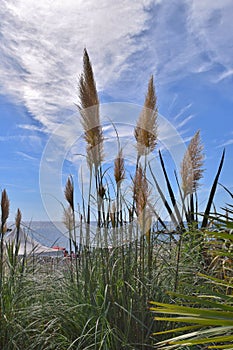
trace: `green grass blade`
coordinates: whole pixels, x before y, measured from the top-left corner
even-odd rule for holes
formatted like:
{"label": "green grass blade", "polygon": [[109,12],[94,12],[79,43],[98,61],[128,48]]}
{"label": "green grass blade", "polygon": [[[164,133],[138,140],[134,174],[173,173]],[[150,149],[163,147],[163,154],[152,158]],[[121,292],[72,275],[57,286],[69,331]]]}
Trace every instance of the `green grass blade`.
{"label": "green grass blade", "polygon": [[159,321],[177,322],[184,323],[190,323],[199,325],[204,326],[231,326],[233,330],[233,320],[213,319],[208,318],[192,317],[156,317],[158,316],[154,317],[154,320]]}
{"label": "green grass blade", "polygon": [[211,208],[215,194],[218,182],[219,177],[223,166],[225,155],[225,150],[224,148],[221,159],[216,176],[213,183],[209,197],[206,208],[204,214],[204,216],[201,227],[203,228],[207,226],[208,222],[208,220]]}
{"label": "green grass blade", "polygon": [[173,333],[179,332],[183,332],[189,330],[197,329],[201,327],[202,326],[196,325],[192,326],[187,326],[183,327],[175,328],[168,330],[157,332],[156,332],[151,335],[159,335]]}
{"label": "green grass blade", "polygon": [[171,201],[175,211],[178,222],[181,227],[185,227],[184,226],[180,212],[177,206],[176,199],[171,185],[168,177],[164,162],[160,150],[159,151],[159,155],[160,161],[164,175],[166,181],[167,187]]}

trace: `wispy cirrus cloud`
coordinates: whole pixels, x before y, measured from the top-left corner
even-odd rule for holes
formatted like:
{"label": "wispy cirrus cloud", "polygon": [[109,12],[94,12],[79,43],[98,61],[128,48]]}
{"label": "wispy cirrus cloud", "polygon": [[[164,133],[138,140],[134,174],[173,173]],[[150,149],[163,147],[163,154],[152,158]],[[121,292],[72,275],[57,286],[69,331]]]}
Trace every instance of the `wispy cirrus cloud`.
{"label": "wispy cirrus cloud", "polygon": [[221,74],[219,76],[216,80],[216,83],[218,83],[225,79],[230,78],[233,76],[233,69],[230,68],[230,69],[227,70],[227,69]]}
{"label": "wispy cirrus cloud", "polygon": [[124,1],[124,3],[104,0],[98,2],[69,0],[65,2],[44,0],[37,2],[33,0],[20,0],[16,2],[12,0],[3,0],[0,5],[1,25],[1,38],[0,49],[2,58],[0,66],[2,93],[9,94],[22,103],[45,130],[52,131],[74,107],[74,103],[77,99],[77,78],[81,70],[81,59],[83,47],[88,47],[92,59],[99,91],[108,90],[110,95],[122,100],[136,100],[143,96],[149,75],[155,73],[159,84],[167,84],[189,74],[198,74],[212,70],[218,65],[217,69],[210,79],[218,81],[231,76],[233,48],[231,44],[231,35],[233,28],[231,17],[233,6],[230,0],[214,3],[209,0],[202,2],[184,0],[171,2],[167,1],[144,0],[140,2]]}
{"label": "wispy cirrus cloud", "polygon": [[0,6],[2,38],[0,48],[3,59],[1,60],[0,71],[2,78],[1,89],[3,93],[10,94],[16,99],[24,104],[33,117],[49,130],[53,130],[57,122],[62,120],[67,111],[73,108],[76,96],[77,77],[81,70],[81,61],[82,51],[85,46],[89,49],[96,72],[99,91],[109,84],[115,82],[128,67],[127,58],[134,52],[138,50],[137,43],[134,37],[138,35],[146,29],[149,13],[145,10],[153,1],[146,0],[132,5],[131,1],[125,1],[123,6],[119,3],[102,1],[98,4],[92,1],[81,1],[71,0],[64,2],[43,0],[37,3],[32,0],[25,1],[21,0],[17,2],[11,0],[2,2]]}
{"label": "wispy cirrus cloud", "polygon": [[[220,78],[229,75],[233,68],[232,57],[233,50],[232,41],[233,22],[232,21],[233,5],[231,0],[227,0],[220,2],[213,2],[210,0],[204,1],[192,1],[188,23],[189,27],[194,39],[197,41],[200,48],[200,53],[205,53],[208,57],[210,68],[214,65],[219,65],[219,70],[216,75]],[[214,80],[217,76],[213,77]]]}
{"label": "wispy cirrus cloud", "polygon": [[186,124],[187,126],[187,124],[190,120],[194,118],[194,115],[190,114],[192,115],[190,115],[186,117],[181,121],[179,123],[177,126],[178,129],[182,129]]}
{"label": "wispy cirrus cloud", "polygon": [[38,160],[37,158],[26,153],[25,152],[17,151],[16,154],[21,157],[25,160],[29,160],[30,162],[33,161],[38,161]]}
{"label": "wispy cirrus cloud", "polygon": [[179,119],[179,118],[183,116],[183,114],[191,108],[192,104],[190,103],[188,104],[182,108],[181,109],[174,117],[174,119],[175,121]]}
{"label": "wispy cirrus cloud", "polygon": [[38,143],[42,142],[41,141],[39,137],[35,135],[0,135],[0,142],[19,142],[29,141],[33,143],[37,142]]}
{"label": "wispy cirrus cloud", "polygon": [[17,127],[21,129],[28,130],[33,132],[36,131],[34,132],[39,132],[44,131],[43,128],[40,127],[35,125],[29,124],[18,124]]}
{"label": "wispy cirrus cloud", "polygon": [[219,148],[220,148],[228,146],[233,144],[233,139],[229,139],[225,141],[221,144],[216,147]]}

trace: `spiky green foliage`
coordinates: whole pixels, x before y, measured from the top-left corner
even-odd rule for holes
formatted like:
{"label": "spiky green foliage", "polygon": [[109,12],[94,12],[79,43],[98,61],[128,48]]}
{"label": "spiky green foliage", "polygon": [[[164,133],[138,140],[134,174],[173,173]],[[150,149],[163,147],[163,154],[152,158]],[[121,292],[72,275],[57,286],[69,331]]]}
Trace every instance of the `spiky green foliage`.
{"label": "spiky green foliage", "polygon": [[157,302],[151,302],[152,305],[151,310],[156,314],[155,319],[157,321],[173,323],[177,323],[179,326],[158,334],[166,334],[171,333],[179,335],[173,337],[157,343],[156,347],[159,349],[176,349],[189,347],[199,345],[206,345],[210,348],[223,349],[232,349],[233,335],[233,303],[232,299],[233,281],[233,238],[231,233],[224,230],[216,232],[205,231],[206,236],[205,257],[208,261],[207,270],[208,274],[198,273],[199,278],[205,281],[209,286],[209,293],[200,295],[193,296],[189,290],[189,295],[175,295],[177,302],[172,304],[165,304]]}

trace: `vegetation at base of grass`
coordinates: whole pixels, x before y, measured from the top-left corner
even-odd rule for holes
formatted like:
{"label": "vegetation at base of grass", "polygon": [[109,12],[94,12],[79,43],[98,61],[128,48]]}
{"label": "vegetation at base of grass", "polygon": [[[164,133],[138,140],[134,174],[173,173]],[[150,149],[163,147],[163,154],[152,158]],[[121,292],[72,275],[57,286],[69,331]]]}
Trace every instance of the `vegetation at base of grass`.
{"label": "vegetation at base of grass", "polygon": [[[162,190],[152,166],[156,147],[158,142],[157,103],[153,77],[150,78],[143,108],[134,129],[136,160],[134,172],[130,174],[131,187],[126,196],[122,184],[128,175],[125,166],[124,153],[115,127],[118,144],[117,154],[112,166],[113,172],[104,166],[104,140],[99,111],[99,101],[89,55],[85,49],[83,71],[79,81],[79,108],[86,146],[86,157],[90,181],[86,199],[83,192],[77,211],[75,203],[75,180],[69,176],[63,193],[69,206],[64,207],[64,220],[69,236],[69,250],[75,253],[68,258],[45,259],[34,254],[19,256],[20,241],[19,237],[22,215],[19,209],[15,220],[16,242],[5,241],[10,204],[6,191],[2,190],[1,205],[0,260],[0,349],[9,350],[56,350],[92,349],[115,350],[145,350],[157,348],[206,348],[205,336],[212,337],[213,347],[220,342],[219,348],[223,348],[224,339],[229,342],[232,335],[231,322],[232,302],[232,268],[231,237],[228,231],[232,224],[232,205],[227,207],[224,214],[212,214],[213,201],[224,161],[225,150],[222,155],[203,215],[199,215],[198,190],[203,173],[203,148],[198,130],[195,134],[185,153],[179,174],[175,173],[176,192],[172,185],[162,153],[157,152],[167,191]],[[171,232],[157,210],[154,190],[162,204],[173,227]],[[218,232],[209,232],[209,223],[216,225]],[[178,332],[178,337],[167,340],[167,334]],[[158,314],[155,320],[149,306],[148,301],[153,301],[152,311]],[[179,320],[181,324],[174,330],[172,325]],[[224,331],[228,338],[217,339]],[[96,225],[91,225],[94,217]],[[213,329],[214,321],[217,328]]]}
{"label": "vegetation at base of grass", "polygon": [[[233,221],[232,214],[232,204],[225,208],[227,215],[216,215],[212,217],[218,230],[214,232],[207,230],[204,233],[206,240],[204,244],[202,242],[202,249],[205,253],[205,266],[206,272],[196,274],[207,287],[207,292],[203,293],[191,293],[190,288],[187,294],[182,294],[172,293],[174,299],[173,303],[162,303],[157,301],[151,302],[151,310],[155,315],[154,320],[161,322],[169,322],[171,326],[169,330],[154,333],[154,335],[170,334],[173,337],[168,337],[164,340],[156,343],[156,348],[161,349],[181,349],[189,347],[200,346],[210,349],[233,349],[233,301],[232,297],[233,285],[233,240],[232,229],[227,228],[232,226]],[[174,323],[179,325],[174,327]]]}
{"label": "vegetation at base of grass", "polygon": [[[10,259],[9,250],[5,261],[9,272],[5,274],[1,296],[1,302],[2,312],[0,332],[0,346],[4,349],[104,349],[153,349],[154,339],[151,333],[165,331],[169,325],[155,322],[148,308],[148,300],[156,300],[162,303],[171,302],[172,298],[164,292],[173,289],[175,276],[174,262],[176,257],[176,245],[162,242],[152,242],[155,248],[151,265],[152,273],[146,266],[143,272],[136,256],[139,247],[136,242],[130,246],[118,247],[111,250],[94,248],[90,251],[84,250],[78,262],[78,277],[75,270],[75,261],[72,262],[68,259],[58,259],[51,266],[49,262],[42,264],[41,260],[26,259],[23,263],[23,258],[18,257],[14,270],[10,274]],[[197,277],[193,275],[192,268],[203,272],[198,261],[190,261],[190,266],[185,266],[185,261],[188,257],[188,253],[181,257],[181,263],[184,267],[180,290],[185,291],[188,287],[184,283],[196,284],[197,292],[199,288]]]}
{"label": "vegetation at base of grass", "polygon": [[[66,260],[60,265],[55,266],[55,271],[49,270],[49,266],[44,266],[34,260],[34,267],[32,261],[26,261],[26,265],[22,274],[22,261],[18,260],[13,273],[6,274],[3,283],[1,294],[1,300],[2,314],[0,332],[0,340],[1,348],[8,349],[87,349],[140,349],[152,347],[153,341],[151,337],[153,326],[153,320],[147,310],[147,300],[152,298],[163,301],[169,300],[163,292],[162,286],[165,282],[167,270],[157,269],[158,262],[153,262],[153,273],[148,282],[148,271],[144,270],[144,278],[139,272],[140,266],[128,262],[128,250],[124,250],[125,257],[122,261],[122,248],[116,248],[111,251],[95,249],[90,252],[84,251],[79,262],[78,283],[76,283],[71,267],[71,260]],[[131,247],[131,257],[134,258],[133,247]],[[10,262],[6,257],[6,263]]]}

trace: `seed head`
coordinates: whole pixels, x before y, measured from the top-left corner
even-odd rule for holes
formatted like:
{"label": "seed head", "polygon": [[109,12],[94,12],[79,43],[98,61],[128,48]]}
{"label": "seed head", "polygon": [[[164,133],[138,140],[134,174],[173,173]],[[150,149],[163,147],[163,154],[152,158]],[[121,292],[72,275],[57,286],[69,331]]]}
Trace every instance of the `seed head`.
{"label": "seed head", "polygon": [[20,228],[20,227],[22,216],[20,209],[18,209],[17,212],[15,219],[15,221],[16,229],[19,230]]}
{"label": "seed head", "polygon": [[83,58],[83,72],[80,77],[79,82],[79,95],[80,103],[79,108],[81,116],[81,121],[83,126],[84,132],[84,138],[87,144],[87,150],[88,164],[92,164],[99,165],[103,159],[103,135],[102,128],[100,123],[99,110],[99,101],[93,72],[91,63],[86,49],[85,48]]}
{"label": "seed head", "polygon": [[6,191],[5,188],[2,192],[1,203],[1,219],[2,227],[4,226],[8,218],[9,214],[9,206],[10,204],[8,196]]}
{"label": "seed head", "polygon": [[137,150],[139,156],[148,154],[154,150],[156,146],[157,142],[158,131],[157,122],[157,118],[158,112],[156,104],[157,99],[156,97],[155,90],[153,82],[153,75],[149,81],[147,94],[145,100],[143,109],[139,117],[137,124],[135,128],[134,133],[137,143]]}
{"label": "seed head", "polygon": [[124,159],[122,155],[122,150],[121,148],[117,156],[117,157],[114,162],[114,176],[116,184],[120,184],[121,182],[125,177]]}
{"label": "seed head", "polygon": [[67,181],[64,193],[65,193],[65,197],[70,206],[73,212],[74,210],[74,190],[73,181],[72,177],[69,177]]}
{"label": "seed head", "polygon": [[181,170],[180,170],[182,182],[182,187],[185,198],[189,194],[194,193],[198,188],[200,186],[199,181],[203,176],[203,159],[204,161],[203,146],[200,137],[200,131],[198,130],[193,137],[190,142],[181,164]]}

